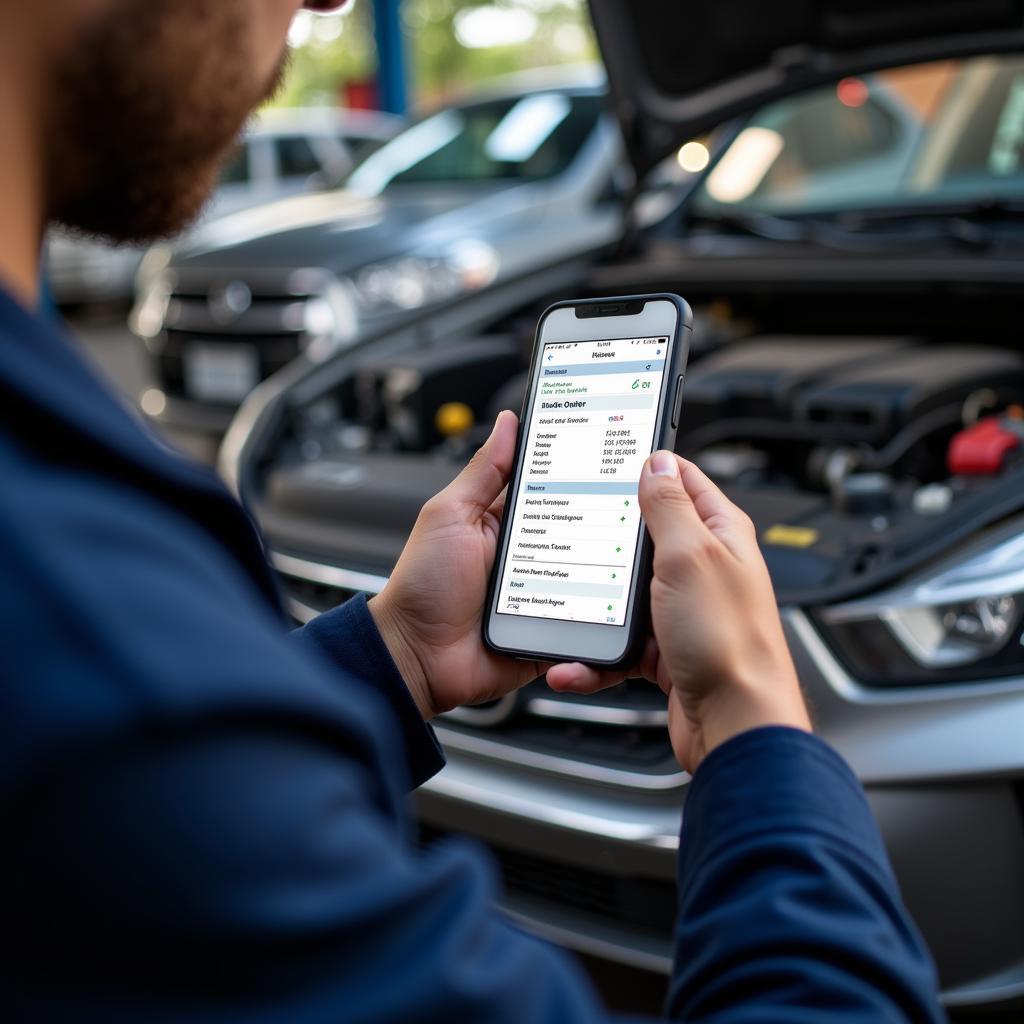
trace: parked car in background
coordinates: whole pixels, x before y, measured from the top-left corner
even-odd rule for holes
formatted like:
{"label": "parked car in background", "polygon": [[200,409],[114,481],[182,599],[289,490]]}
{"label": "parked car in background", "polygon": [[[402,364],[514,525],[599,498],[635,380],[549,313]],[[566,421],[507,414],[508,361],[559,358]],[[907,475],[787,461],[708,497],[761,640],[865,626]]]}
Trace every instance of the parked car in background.
{"label": "parked car in background", "polygon": [[613,243],[620,234],[622,213],[616,190],[624,167],[619,133],[608,111],[603,75],[589,70],[518,77],[480,95],[420,119],[360,164],[341,190],[274,203],[211,222],[144,268],[133,326],[152,355],[158,397],[148,393],[143,409],[179,425],[225,429],[236,406],[259,382],[304,351],[318,360],[394,319],[529,271],[547,262]]}
{"label": "parked car in background", "polygon": [[[683,294],[696,310],[678,450],[702,465],[753,518],[777,592],[788,640],[821,734],[845,756],[866,787],[908,906],[936,956],[945,1002],[954,1013],[1001,1011],[1001,1020],[1020,1020],[1024,1005],[1024,365],[1020,312],[1024,267],[1024,18],[1018,5],[896,1],[852,6],[832,0],[777,3],[765,22],[760,3],[590,0],[629,159],[641,181],[684,143],[719,128],[700,182],[656,224],[624,234],[622,245],[563,257],[545,251],[534,269],[369,333],[320,362],[303,354],[244,403],[222,448],[222,468],[262,525],[296,622],[362,591],[382,589],[423,502],[460,472],[501,408],[521,408],[533,331],[540,311],[553,299],[672,290]],[[552,693],[540,680],[495,703],[451,712],[436,723],[449,765],[417,794],[425,842],[450,832],[470,833],[491,847],[506,877],[506,906],[523,924],[575,949],[656,972],[668,968],[679,824],[689,782],[669,750],[664,699],[656,687],[635,680],[593,696]],[[734,24],[757,21],[758,33],[735,33]]]}
{"label": "parked car in background", "polygon": [[[323,110],[268,110],[258,116],[222,170],[219,185],[203,217],[214,218],[277,198],[336,185],[365,156],[394,136],[404,124],[402,118],[374,112]],[[135,277],[145,250],[129,247],[115,247],[54,229],[48,237],[46,264],[52,295],[59,305],[101,302],[126,302],[133,297]]]}

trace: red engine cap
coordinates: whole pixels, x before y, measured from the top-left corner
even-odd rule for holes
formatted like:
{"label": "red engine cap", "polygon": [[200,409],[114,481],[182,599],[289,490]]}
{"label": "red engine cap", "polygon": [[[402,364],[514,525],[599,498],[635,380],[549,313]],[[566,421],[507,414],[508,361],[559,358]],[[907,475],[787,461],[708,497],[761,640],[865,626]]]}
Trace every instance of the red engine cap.
{"label": "red engine cap", "polygon": [[1021,441],[1019,434],[1005,426],[999,417],[988,417],[955,435],[951,441],[947,454],[947,466],[952,475],[991,475],[1003,470],[1008,453],[1020,447]]}

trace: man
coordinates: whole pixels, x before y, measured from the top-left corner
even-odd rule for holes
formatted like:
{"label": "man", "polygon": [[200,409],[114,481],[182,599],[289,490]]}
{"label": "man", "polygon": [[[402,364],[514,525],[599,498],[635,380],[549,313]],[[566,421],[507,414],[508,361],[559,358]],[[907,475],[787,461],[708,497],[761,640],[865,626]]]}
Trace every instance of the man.
{"label": "man", "polygon": [[[480,643],[480,615],[515,438],[515,417],[506,412],[466,471],[425,507],[386,591],[368,604],[360,598],[289,636],[257,537],[245,516],[212,475],[157,444],[79,360],[58,326],[36,310],[39,242],[47,221],[129,242],[177,231],[198,211],[245,116],[278,82],[287,27],[301,0],[39,0],[0,6],[0,538],[4,849],[4,987],[9,1019],[40,1021],[448,1021],[569,1022],[607,1019],[584,977],[565,955],[513,929],[494,909],[494,869],[461,843],[418,851],[403,794],[442,766],[427,720],[442,710],[512,691],[544,668],[492,656]],[[640,669],[668,695],[671,739],[682,764],[693,773],[681,846],[681,902],[669,1013],[680,1019],[726,1021],[939,1021],[934,968],[904,910],[859,785],[839,758],[812,735],[751,524],[697,469],[669,453],[656,453],[645,467],[639,499],[656,546],[653,633]],[[553,688],[588,692],[618,679],[576,664],[548,667]]]}

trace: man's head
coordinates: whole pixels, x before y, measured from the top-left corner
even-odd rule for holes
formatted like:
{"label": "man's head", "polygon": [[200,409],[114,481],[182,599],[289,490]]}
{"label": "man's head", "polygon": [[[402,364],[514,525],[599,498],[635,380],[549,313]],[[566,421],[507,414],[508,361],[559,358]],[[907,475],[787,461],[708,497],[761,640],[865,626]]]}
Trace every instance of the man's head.
{"label": "man's head", "polygon": [[[121,241],[141,242],[177,232],[195,218],[215,185],[218,168],[252,110],[275,91],[285,66],[287,28],[303,0],[62,0],[42,6],[66,11],[74,22],[61,34],[43,69],[47,100],[45,170],[50,218],[71,228]],[[323,11],[344,5],[336,0],[311,0],[305,6]]]}

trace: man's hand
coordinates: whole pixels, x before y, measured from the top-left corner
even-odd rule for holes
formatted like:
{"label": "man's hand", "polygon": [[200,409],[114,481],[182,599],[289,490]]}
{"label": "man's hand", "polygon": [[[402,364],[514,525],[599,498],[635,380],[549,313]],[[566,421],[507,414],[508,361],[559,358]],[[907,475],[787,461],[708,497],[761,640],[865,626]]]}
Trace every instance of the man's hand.
{"label": "man's hand", "polygon": [[482,641],[482,621],[490,572],[495,558],[506,485],[514,458],[517,424],[516,415],[506,411],[499,416],[491,435],[460,475],[443,491],[425,504],[386,589],[368,604],[385,641],[425,719],[460,705],[478,703],[499,697],[543,674],[546,666],[499,656],[486,649]]}
{"label": "man's hand", "polygon": [[[669,698],[670,733],[674,749],[683,767],[692,772],[712,749],[739,733],[764,725],[786,725],[810,731],[810,722],[782,630],[770,580],[750,521],[696,466],[669,452],[656,452],[645,465],[639,489],[639,504],[654,543],[654,576],[651,589],[652,624],[657,646],[649,650],[642,672],[656,681]],[[561,665],[549,671],[548,681],[555,689],[589,693],[605,684],[593,670],[580,665]]]}
{"label": "man's hand", "polygon": [[670,730],[674,747],[683,765],[693,772],[707,753],[736,734],[764,725],[786,725],[810,731],[810,722],[780,622],[772,586],[750,518],[727,499],[699,468],[669,452],[657,452],[647,462],[640,482],[639,502],[654,543],[654,578],[652,582],[652,620],[660,654],[655,678],[669,696]]}

